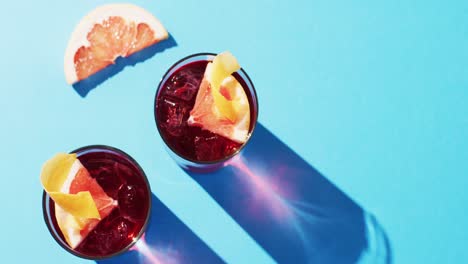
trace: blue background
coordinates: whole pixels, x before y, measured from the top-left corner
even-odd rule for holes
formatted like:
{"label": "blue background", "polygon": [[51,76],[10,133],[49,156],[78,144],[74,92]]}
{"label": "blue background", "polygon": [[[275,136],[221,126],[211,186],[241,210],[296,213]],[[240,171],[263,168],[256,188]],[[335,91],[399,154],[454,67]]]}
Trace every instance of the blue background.
{"label": "blue background", "polygon": [[[358,263],[366,261],[364,252],[374,251],[365,230],[370,216],[385,235],[384,257],[367,263],[468,263],[467,192],[468,168],[468,1],[320,1],[183,1],[133,1],[158,17],[177,43],[143,62],[125,68],[82,97],[64,81],[63,56],[69,37],[75,26],[86,13],[107,1],[26,1],[4,2],[0,12],[2,58],[0,62],[0,115],[2,123],[0,131],[1,211],[0,224],[2,231],[0,250],[3,263],[95,263],[75,257],[64,250],[52,239],[43,221],[41,204],[42,188],[38,177],[42,163],[56,153],[92,144],[106,144],[122,149],[137,160],[149,177],[156,210],[148,233],[155,236],[147,239],[161,263],[189,262],[267,263],[278,262]],[[282,175],[281,182],[299,190],[296,198],[323,210],[339,208],[337,218],[349,219],[347,228],[323,227],[327,220],[302,225],[301,234],[317,243],[294,246],[295,237],[278,222],[266,224],[249,217],[242,206],[255,191],[248,194],[236,184],[231,191],[219,192],[239,174],[231,167],[211,175],[191,175],[180,169],[168,155],[154,124],[153,103],[157,85],[165,70],[182,57],[197,52],[220,52],[228,49],[236,56],[255,84],[260,104],[259,126],[243,157],[253,171],[268,183],[275,164],[291,164],[301,172]],[[106,262],[151,262],[137,251]],[[301,209],[308,217],[319,215],[316,211]],[[339,239],[345,247],[333,247]],[[321,237],[317,230],[330,230]],[[290,253],[280,254],[290,244]],[[264,207],[272,202],[259,199]],[[350,256],[334,260],[333,256]]]}

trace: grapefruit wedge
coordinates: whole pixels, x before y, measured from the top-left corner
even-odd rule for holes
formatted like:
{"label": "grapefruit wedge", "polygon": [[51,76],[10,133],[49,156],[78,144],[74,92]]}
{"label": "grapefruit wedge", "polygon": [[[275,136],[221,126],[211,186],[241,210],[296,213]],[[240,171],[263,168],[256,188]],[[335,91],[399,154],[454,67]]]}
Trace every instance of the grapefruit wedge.
{"label": "grapefruit wedge", "polygon": [[245,143],[249,137],[250,115],[250,108],[247,96],[242,86],[231,74],[240,69],[240,67],[235,57],[230,52],[223,52],[215,57],[207,66],[197,94],[194,106],[190,113],[188,124],[192,126],[198,126],[204,129],[232,140],[238,143]]}
{"label": "grapefruit wedge", "polygon": [[147,11],[140,7],[130,4],[109,4],[97,8],[84,17],[75,29],[71,36],[65,52],[64,61],[64,68],[66,81],[70,84],[83,80],[113,63],[119,56],[126,57],[145,48],[168,38],[168,33],[160,21]]}
{"label": "grapefruit wedge", "polygon": [[76,248],[98,224],[100,220],[108,216],[117,205],[117,201],[108,196],[94,178],[92,178],[87,170],[76,157],[76,154],[71,154],[59,153],[44,164],[41,174],[41,181],[45,190],[55,202],[55,214],[58,225],[67,242],[71,248]]}

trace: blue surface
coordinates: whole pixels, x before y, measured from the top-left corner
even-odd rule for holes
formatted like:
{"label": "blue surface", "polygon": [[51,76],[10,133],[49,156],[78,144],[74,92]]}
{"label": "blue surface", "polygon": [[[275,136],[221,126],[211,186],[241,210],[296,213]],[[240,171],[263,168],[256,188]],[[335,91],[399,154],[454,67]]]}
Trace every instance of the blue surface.
{"label": "blue surface", "polygon": [[[257,263],[317,261],[323,263],[468,263],[467,192],[468,174],[468,1],[399,1],[351,3],[347,1],[298,1],[294,2],[248,1],[225,2],[213,1],[132,1],[156,15],[168,29],[174,42],[133,67],[129,65],[98,85],[84,97],[64,82],[63,53],[73,28],[86,13],[106,1],[27,1],[4,2],[0,12],[2,31],[0,73],[0,110],[2,122],[0,155],[3,186],[1,194],[2,263],[96,263],[69,255],[52,239],[42,219],[40,169],[43,162],[57,152],[92,144],[106,144],[122,149],[136,159],[149,177],[156,205],[146,242],[162,263],[204,262]],[[179,168],[167,154],[155,127],[152,109],[157,83],[167,68],[184,56],[201,51],[218,52],[230,49],[255,83],[260,105],[259,126],[239,162],[211,175],[190,175]],[[102,263],[152,263],[142,254],[135,251]]]}

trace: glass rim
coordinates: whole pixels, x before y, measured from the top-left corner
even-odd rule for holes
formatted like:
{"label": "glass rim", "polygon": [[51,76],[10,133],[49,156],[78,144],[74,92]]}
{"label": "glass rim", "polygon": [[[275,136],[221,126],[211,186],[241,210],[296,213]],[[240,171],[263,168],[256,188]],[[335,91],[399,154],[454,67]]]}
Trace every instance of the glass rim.
{"label": "glass rim", "polygon": [[255,121],[253,124],[251,129],[248,134],[247,140],[240,146],[238,150],[227,156],[216,160],[206,161],[201,161],[188,158],[181,155],[170,145],[162,135],[161,130],[157,116],[157,101],[159,93],[162,88],[163,82],[164,80],[173,69],[177,67],[182,63],[190,59],[201,56],[216,56],[216,53],[208,52],[201,52],[185,56],[174,63],[168,69],[163,75],[160,80],[156,92],[154,102],[154,117],[156,125],[158,132],[164,143],[173,153],[182,159],[191,162],[195,164],[208,165],[212,165],[227,161],[241,152],[250,140],[258,122],[258,118],[259,106],[257,95],[255,87],[251,79],[245,70],[241,67],[236,73],[240,72],[239,76],[244,80],[248,87],[246,87],[252,95],[252,100],[256,107],[256,110],[253,116],[254,116]]}
{"label": "glass rim", "polygon": [[141,238],[146,231],[151,215],[152,205],[151,190],[149,182],[145,173],[139,164],[130,155],[123,151],[117,148],[105,145],[90,145],[78,148],[69,153],[76,153],[81,152],[87,150],[97,149],[102,150],[109,150],[121,154],[131,162],[137,169],[141,174],[146,184],[146,187],[148,191],[149,200],[148,203],[148,210],[147,215],[145,221],[137,235],[133,239],[129,244],[120,250],[111,254],[106,255],[102,256],[90,256],[73,249],[64,241],[56,235],[57,230],[53,225],[48,219],[50,214],[46,213],[50,208],[46,208],[47,200],[54,202],[45,190],[43,191],[42,200],[43,217],[50,234],[59,245],[67,251],[72,254],[76,256],[84,259],[95,260],[101,260],[111,258],[117,256],[126,252]]}

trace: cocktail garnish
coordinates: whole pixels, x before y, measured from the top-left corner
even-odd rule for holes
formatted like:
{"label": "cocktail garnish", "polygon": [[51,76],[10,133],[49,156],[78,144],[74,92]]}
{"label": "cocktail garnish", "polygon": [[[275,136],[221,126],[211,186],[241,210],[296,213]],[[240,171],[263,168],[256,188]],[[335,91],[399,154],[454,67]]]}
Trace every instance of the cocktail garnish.
{"label": "cocktail garnish", "polygon": [[214,133],[225,137],[239,143],[243,143],[247,140],[250,121],[250,106],[245,92],[242,86],[231,74],[241,69],[235,57],[230,52],[223,52],[215,57],[212,62],[208,63],[196,99],[194,107],[190,113],[188,124],[194,126],[199,126]]}
{"label": "cocktail garnish", "polygon": [[59,226],[68,244],[74,249],[99,222],[103,218],[107,216],[117,204],[112,198],[108,197],[96,181],[83,166],[74,154],[59,153],[49,160],[44,163],[41,173],[41,182],[45,190],[55,203],[55,215]]}

